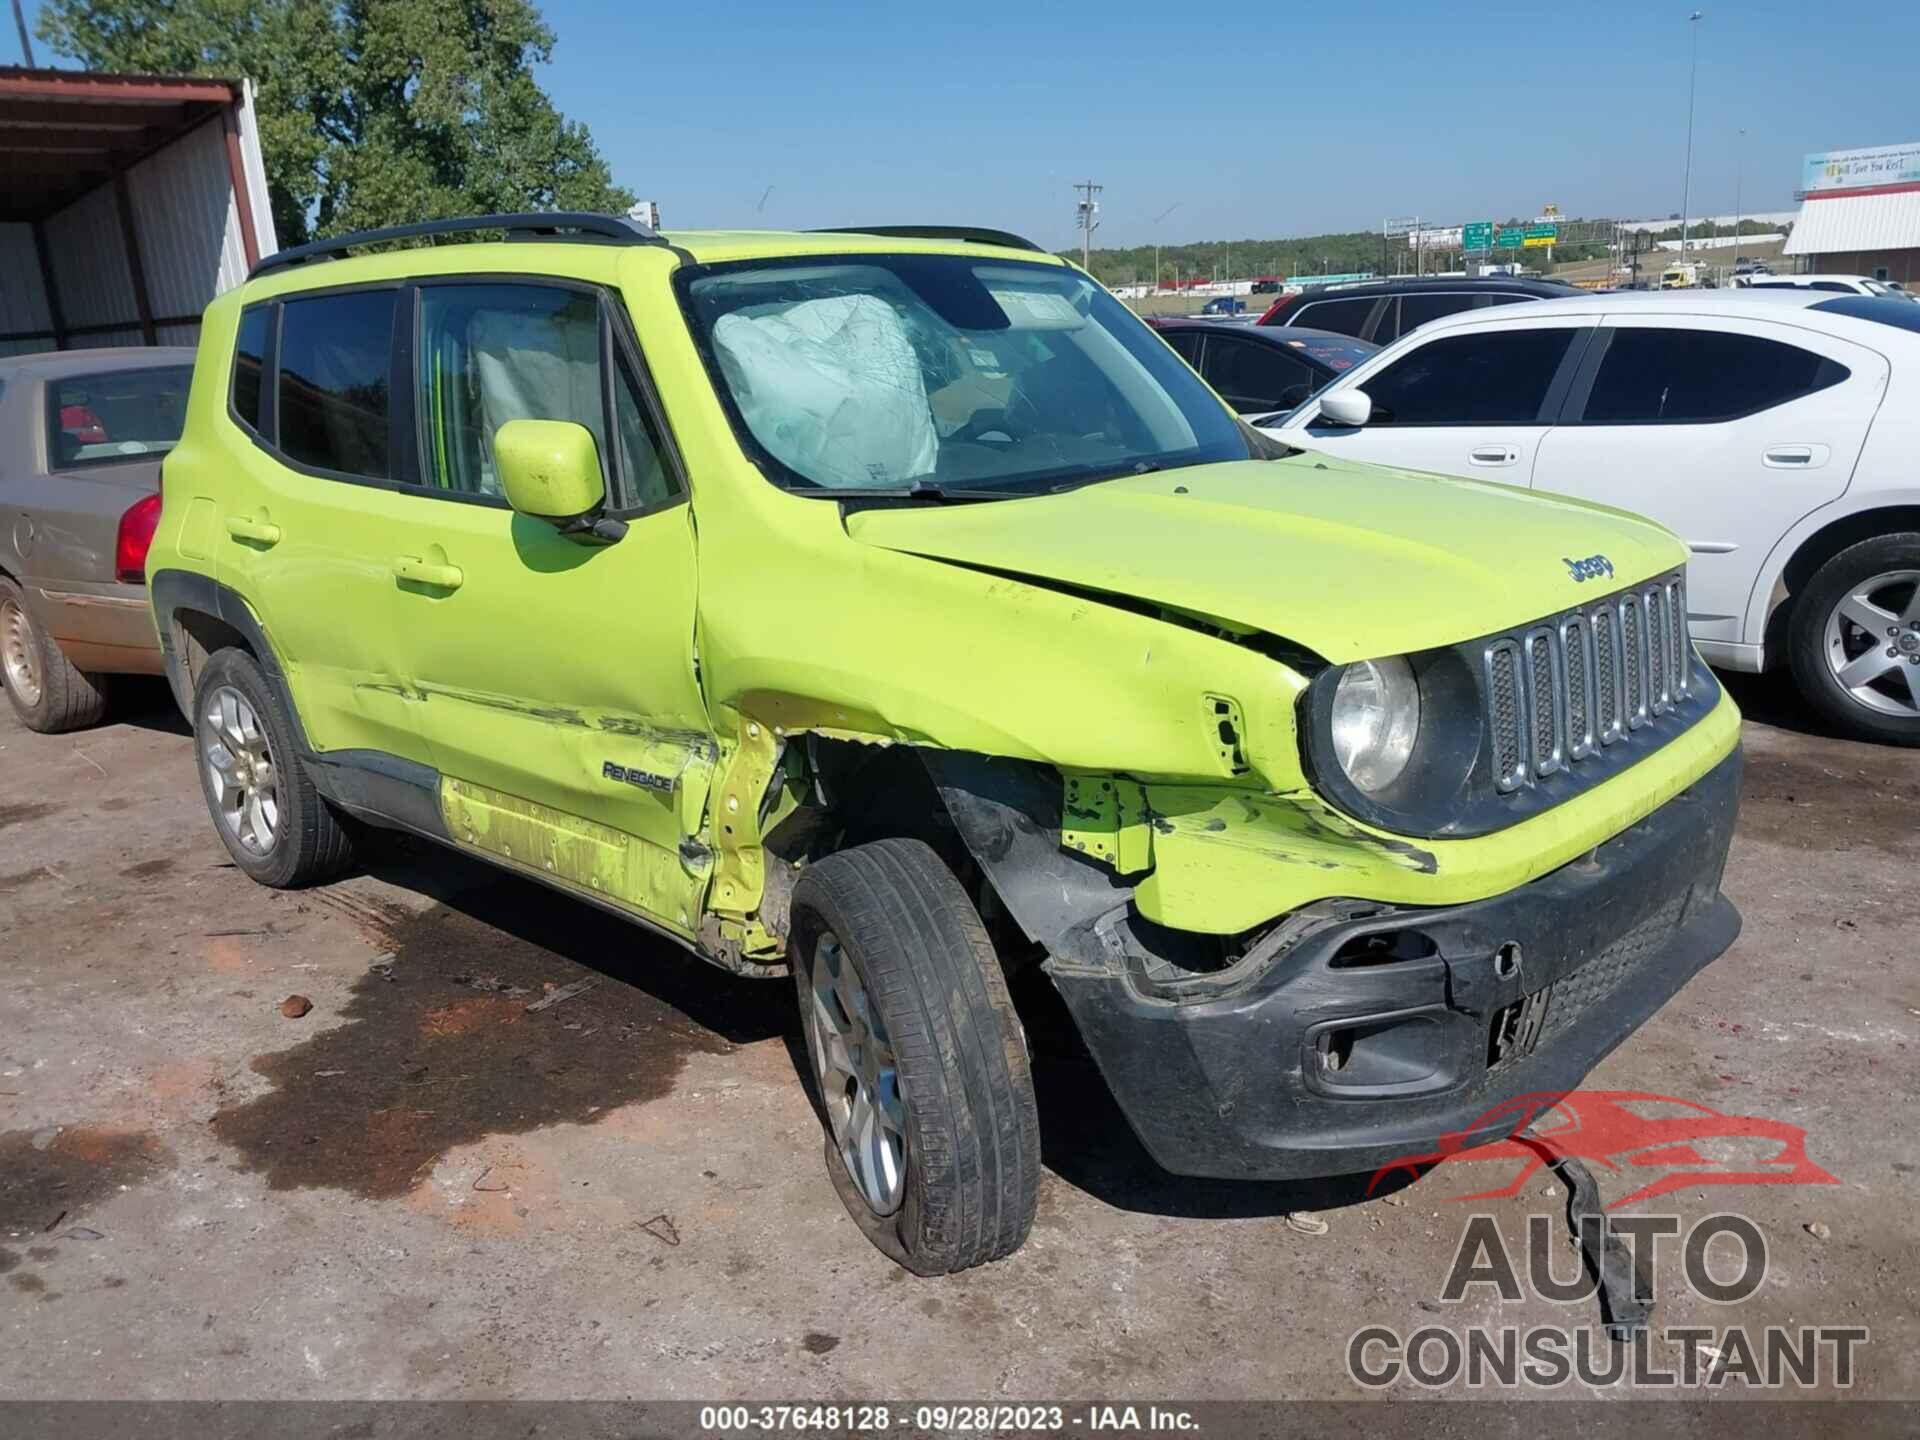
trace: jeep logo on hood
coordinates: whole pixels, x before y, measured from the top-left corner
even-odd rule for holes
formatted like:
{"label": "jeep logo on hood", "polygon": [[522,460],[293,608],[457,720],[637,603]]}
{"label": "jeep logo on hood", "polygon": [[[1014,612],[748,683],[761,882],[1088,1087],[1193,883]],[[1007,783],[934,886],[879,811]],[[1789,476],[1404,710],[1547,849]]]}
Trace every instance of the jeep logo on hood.
{"label": "jeep logo on hood", "polygon": [[1614,566],[1605,554],[1597,554],[1581,559],[1561,557],[1574,581],[1583,583],[1588,580],[1604,576],[1610,579],[1614,576]]}

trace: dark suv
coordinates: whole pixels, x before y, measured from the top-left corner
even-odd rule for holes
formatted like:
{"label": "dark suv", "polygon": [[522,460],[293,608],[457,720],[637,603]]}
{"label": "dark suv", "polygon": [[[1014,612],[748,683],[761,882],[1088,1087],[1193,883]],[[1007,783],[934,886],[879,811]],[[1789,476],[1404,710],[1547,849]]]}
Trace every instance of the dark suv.
{"label": "dark suv", "polygon": [[1567,298],[1585,293],[1564,283],[1515,277],[1491,277],[1479,279],[1453,278],[1379,280],[1310,287],[1297,294],[1281,297],[1257,322],[1262,325],[1302,326],[1345,334],[1384,346],[1422,324],[1469,309],[1534,300]]}

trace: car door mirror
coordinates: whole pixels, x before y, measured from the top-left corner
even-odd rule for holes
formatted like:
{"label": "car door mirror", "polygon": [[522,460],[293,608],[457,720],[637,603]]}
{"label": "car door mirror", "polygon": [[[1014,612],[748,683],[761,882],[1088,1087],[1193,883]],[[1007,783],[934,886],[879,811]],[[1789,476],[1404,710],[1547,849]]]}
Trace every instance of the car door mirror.
{"label": "car door mirror", "polygon": [[1361,427],[1367,424],[1372,415],[1373,408],[1371,398],[1362,390],[1356,388],[1333,392],[1320,399],[1320,419],[1327,424],[1348,427]]}
{"label": "car door mirror", "polygon": [[608,540],[619,538],[626,528],[621,522],[600,518],[605,501],[605,489],[595,437],[583,425],[568,421],[523,418],[505,422],[494,434],[494,461],[509,504],[519,513],[553,524],[565,534]]}

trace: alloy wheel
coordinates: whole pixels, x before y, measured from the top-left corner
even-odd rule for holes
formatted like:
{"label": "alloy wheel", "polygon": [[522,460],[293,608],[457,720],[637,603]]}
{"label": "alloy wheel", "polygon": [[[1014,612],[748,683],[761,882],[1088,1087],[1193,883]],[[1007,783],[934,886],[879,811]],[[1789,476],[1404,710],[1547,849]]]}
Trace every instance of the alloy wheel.
{"label": "alloy wheel", "polygon": [[807,1022],[816,1075],[836,1146],[859,1193],[876,1215],[896,1212],[904,1199],[906,1168],[906,1124],[895,1053],[883,1021],[871,1003],[863,975],[835,935],[823,932],[814,949]]}
{"label": "alloy wheel", "polygon": [[264,856],[271,852],[278,838],[283,807],[279,779],[264,727],[247,699],[231,686],[220,686],[208,696],[200,721],[200,749],[220,820],[240,845],[251,853]]}
{"label": "alloy wheel", "polygon": [[41,693],[37,644],[30,619],[18,600],[10,596],[0,606],[0,666],[4,667],[6,681],[22,704],[30,709],[40,703]]}
{"label": "alloy wheel", "polygon": [[1850,588],[1832,609],[1825,624],[1825,654],[1834,678],[1856,703],[1879,713],[1907,719],[1920,718],[1920,570],[1898,570],[1879,573]]}

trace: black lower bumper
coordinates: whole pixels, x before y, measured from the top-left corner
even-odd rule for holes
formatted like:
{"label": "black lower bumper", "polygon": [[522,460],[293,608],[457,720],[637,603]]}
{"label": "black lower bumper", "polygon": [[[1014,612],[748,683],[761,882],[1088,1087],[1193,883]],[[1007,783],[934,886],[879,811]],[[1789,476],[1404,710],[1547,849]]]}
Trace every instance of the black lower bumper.
{"label": "black lower bumper", "polygon": [[1454,1148],[1499,1138],[1527,1123],[1520,1097],[1551,1099],[1577,1086],[1589,1071],[1737,937],[1740,917],[1719,888],[1738,804],[1742,758],[1737,751],[1696,784],[1583,859],[1502,896],[1454,907],[1392,910],[1321,927],[1282,952],[1270,966],[1212,998],[1172,1001],[1150,994],[1129,974],[1050,965],[1053,978],[1130,1124],[1159,1163],[1174,1173],[1229,1178],[1297,1178],[1366,1172],[1433,1149],[1443,1135]]}

